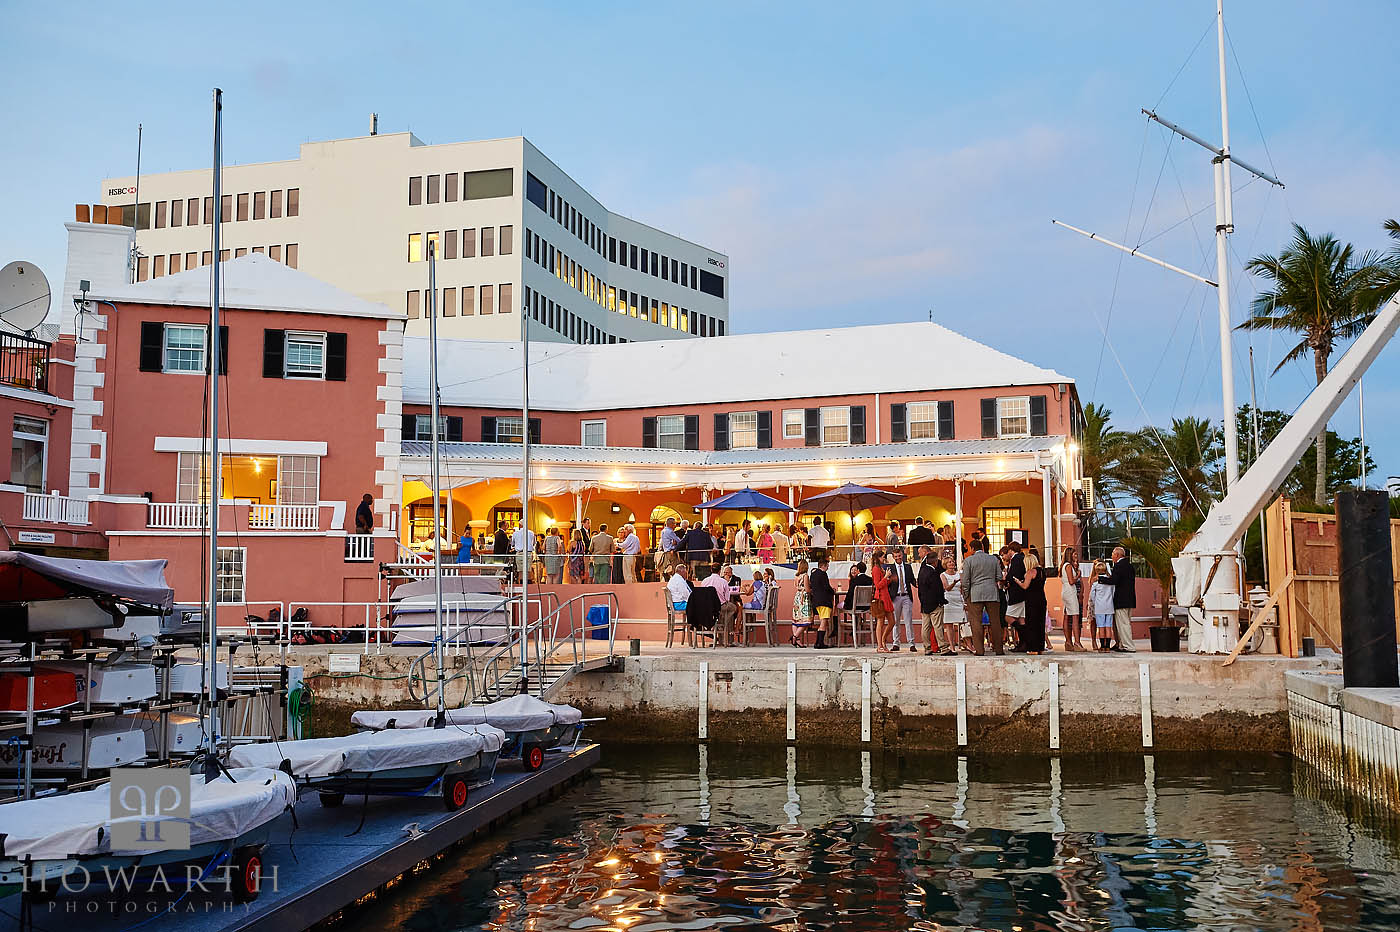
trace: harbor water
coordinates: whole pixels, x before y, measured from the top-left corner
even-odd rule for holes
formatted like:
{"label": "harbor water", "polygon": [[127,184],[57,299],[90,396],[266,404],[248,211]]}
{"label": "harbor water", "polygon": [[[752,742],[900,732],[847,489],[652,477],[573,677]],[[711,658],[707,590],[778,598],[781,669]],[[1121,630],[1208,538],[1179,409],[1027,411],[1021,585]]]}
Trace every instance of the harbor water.
{"label": "harbor water", "polygon": [[590,781],[515,820],[346,917],[346,930],[581,930],[631,932],[719,929],[792,930],[1196,930],[1378,930],[1400,928],[1400,832],[1375,814],[1354,813],[1315,792],[1316,780],[1288,755],[1194,755],[960,758],[946,755],[885,755],[814,748],[674,747],[608,749]]}

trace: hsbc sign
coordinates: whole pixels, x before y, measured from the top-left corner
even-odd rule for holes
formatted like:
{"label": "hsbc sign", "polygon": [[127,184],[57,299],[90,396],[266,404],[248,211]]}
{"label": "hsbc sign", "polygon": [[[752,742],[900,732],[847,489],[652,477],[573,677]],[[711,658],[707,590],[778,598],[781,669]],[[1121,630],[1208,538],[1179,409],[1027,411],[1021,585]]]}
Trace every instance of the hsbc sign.
{"label": "hsbc sign", "polygon": [[136,191],[135,186],[128,186],[124,187],[119,187],[109,188],[107,192],[107,196],[120,196],[130,194],[134,195]]}

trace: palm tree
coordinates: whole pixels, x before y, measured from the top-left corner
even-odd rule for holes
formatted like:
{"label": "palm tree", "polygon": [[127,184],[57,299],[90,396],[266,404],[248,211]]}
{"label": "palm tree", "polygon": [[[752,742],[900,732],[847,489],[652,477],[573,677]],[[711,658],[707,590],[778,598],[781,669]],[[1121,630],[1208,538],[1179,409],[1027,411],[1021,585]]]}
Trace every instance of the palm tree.
{"label": "palm tree", "polygon": [[[1330,356],[1338,342],[1353,338],[1362,331],[1379,305],[1381,283],[1387,271],[1387,263],[1374,251],[1356,255],[1353,247],[1326,233],[1315,237],[1295,222],[1293,240],[1278,256],[1264,255],[1252,258],[1245,269],[1268,280],[1271,286],[1252,301],[1252,316],[1237,329],[1282,331],[1301,335],[1301,340],[1283,357],[1275,371],[1311,352],[1317,384],[1321,384],[1327,373]],[[1327,449],[1325,424],[1316,438],[1316,468],[1315,499],[1320,503],[1326,502]]]}
{"label": "palm tree", "polygon": [[1216,467],[1221,451],[1219,444],[1220,433],[1208,418],[1189,417],[1173,420],[1170,430],[1162,433],[1161,442],[1170,456],[1165,477],[1165,494],[1174,500],[1180,515],[1205,514],[1216,497],[1219,475]]}
{"label": "palm tree", "polygon": [[1125,435],[1120,454],[1111,471],[1112,480],[1115,486],[1129,495],[1133,501],[1142,506],[1151,507],[1162,505],[1167,497],[1170,466],[1153,429],[1148,427]]}
{"label": "palm tree", "polygon": [[1090,403],[1083,407],[1084,428],[1081,440],[1081,456],[1083,475],[1091,480],[1098,495],[1111,505],[1113,494],[1112,473],[1123,452],[1126,435],[1110,426],[1112,411],[1103,405]]}

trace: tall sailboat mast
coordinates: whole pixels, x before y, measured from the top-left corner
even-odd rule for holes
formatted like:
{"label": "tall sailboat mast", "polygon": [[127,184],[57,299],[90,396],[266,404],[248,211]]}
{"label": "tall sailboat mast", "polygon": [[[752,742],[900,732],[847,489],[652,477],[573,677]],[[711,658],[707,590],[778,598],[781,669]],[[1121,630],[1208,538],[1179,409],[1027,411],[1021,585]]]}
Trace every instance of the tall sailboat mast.
{"label": "tall sailboat mast", "polygon": [[[212,244],[209,355],[207,362],[210,406],[208,423],[210,446],[208,511],[209,515],[207,612],[206,699],[208,704],[209,756],[206,767],[211,766],[217,755],[219,731],[217,695],[218,682],[217,673],[218,544],[219,504],[221,493],[221,468],[219,450],[219,361],[221,353],[220,339],[221,217],[216,215],[212,228]],[[216,87],[213,92],[214,146],[212,194],[215,210],[221,212],[222,124],[222,90]],[[206,769],[212,775],[218,771]]]}
{"label": "tall sailboat mast", "polygon": [[1239,454],[1236,419],[1235,388],[1233,372],[1232,327],[1230,307],[1228,239],[1234,228],[1232,210],[1231,164],[1224,26],[1223,21],[1223,0],[1217,0],[1216,14],[1220,108],[1222,133],[1220,150],[1213,160],[1215,180],[1217,286],[1224,436],[1227,490],[1237,482],[1239,473]]}
{"label": "tall sailboat mast", "polygon": [[437,336],[437,296],[435,278],[436,243],[430,238],[427,246],[429,283],[428,311],[430,338],[431,458],[431,473],[433,504],[433,570],[435,605],[434,649],[437,677],[437,713],[435,728],[446,728],[445,701],[445,674],[442,570],[441,484],[439,450],[439,394]]}
{"label": "tall sailboat mast", "polygon": [[528,305],[521,305],[522,360],[522,471],[521,494],[522,511],[521,524],[525,532],[521,536],[524,545],[521,563],[521,581],[520,692],[528,694],[528,662],[526,638],[529,617],[529,582],[533,555],[532,536],[530,530],[530,458],[531,448],[529,406],[529,372]]}

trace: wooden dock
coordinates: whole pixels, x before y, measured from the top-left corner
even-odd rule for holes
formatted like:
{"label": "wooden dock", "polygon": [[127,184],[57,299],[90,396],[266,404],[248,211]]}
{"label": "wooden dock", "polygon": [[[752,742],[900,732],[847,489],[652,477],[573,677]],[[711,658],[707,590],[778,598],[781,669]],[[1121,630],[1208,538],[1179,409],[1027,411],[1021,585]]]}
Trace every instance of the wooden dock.
{"label": "wooden dock", "polygon": [[[502,761],[492,785],[473,790],[464,809],[448,813],[438,795],[413,798],[389,797],[348,797],[341,808],[323,809],[315,792],[304,792],[295,808],[296,823],[288,813],[277,821],[264,855],[263,893],[252,903],[237,904],[212,880],[209,894],[196,889],[185,896],[181,885],[173,882],[183,872],[169,871],[174,892],[148,892],[148,884],[138,880],[132,893],[113,896],[98,877],[86,893],[61,893],[52,902],[35,904],[31,911],[35,930],[69,928],[76,919],[84,930],[164,929],[185,932],[242,932],[246,930],[293,932],[333,919],[356,904],[396,886],[405,875],[430,868],[435,860],[521,811],[554,798],[587,773],[600,759],[600,746],[591,743],[571,751],[547,754],[543,768],[533,773],[524,772],[517,761]],[[0,930],[20,929],[20,896],[0,899]]]}

